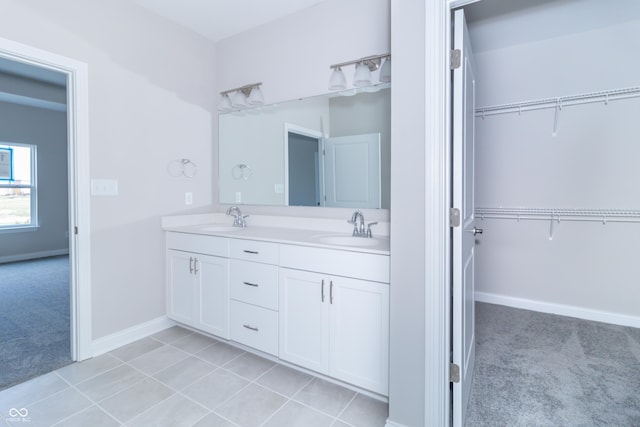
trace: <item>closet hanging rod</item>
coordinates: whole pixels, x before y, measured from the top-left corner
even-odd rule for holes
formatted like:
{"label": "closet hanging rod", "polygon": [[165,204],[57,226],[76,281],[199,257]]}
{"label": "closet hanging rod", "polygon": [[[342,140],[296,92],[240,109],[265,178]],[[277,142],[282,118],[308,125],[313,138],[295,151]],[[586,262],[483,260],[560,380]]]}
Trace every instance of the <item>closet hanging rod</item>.
{"label": "closet hanging rod", "polygon": [[605,222],[609,221],[626,222],[640,222],[640,210],[610,209],[590,209],[566,208],[476,208],[475,213],[476,218],[482,219],[486,218],[501,219],[532,220],[546,220],[571,221],[592,221]]}
{"label": "closet hanging rod", "polygon": [[535,110],[546,109],[585,104],[602,102],[606,104],[610,101],[640,97],[640,86],[574,95],[560,97],[535,100],[481,107],[477,108],[475,112],[476,117],[483,117],[492,115],[503,114],[518,113]]}

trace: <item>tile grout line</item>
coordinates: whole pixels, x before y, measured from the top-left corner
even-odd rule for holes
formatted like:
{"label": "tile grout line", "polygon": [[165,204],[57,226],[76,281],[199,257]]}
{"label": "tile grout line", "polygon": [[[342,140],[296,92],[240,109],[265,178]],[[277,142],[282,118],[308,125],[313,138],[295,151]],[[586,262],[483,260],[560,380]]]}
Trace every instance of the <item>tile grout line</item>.
{"label": "tile grout line", "polygon": [[[92,404],[80,411],[76,412],[61,420],[56,423],[56,425],[91,408],[93,406],[97,407],[114,420],[121,425],[123,424],[113,415],[103,407],[96,401],[83,392],[74,385],[67,381],[61,377],[63,381],[67,382],[69,384],[69,388],[74,390],[88,400]],[[56,375],[60,376],[59,375],[56,371]]]}

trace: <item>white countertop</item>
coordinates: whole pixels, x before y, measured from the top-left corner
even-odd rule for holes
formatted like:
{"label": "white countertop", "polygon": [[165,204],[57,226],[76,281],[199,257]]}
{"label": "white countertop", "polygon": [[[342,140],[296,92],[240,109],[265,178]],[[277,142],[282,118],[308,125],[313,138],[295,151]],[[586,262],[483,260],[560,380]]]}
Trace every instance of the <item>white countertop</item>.
{"label": "white countertop", "polygon": [[[328,248],[339,250],[377,254],[389,256],[390,242],[388,235],[379,235],[375,233],[377,225],[373,227],[374,238],[350,237],[353,227],[344,221],[309,219],[311,218],[292,218],[256,216],[246,228],[230,227],[231,223],[230,217],[219,214],[210,214],[196,216],[164,217],[162,223],[165,231],[243,239]],[[380,224],[382,230],[388,230],[388,225]],[[207,230],[212,227],[221,227],[216,230]],[[289,227],[282,226],[289,223],[293,226]]]}

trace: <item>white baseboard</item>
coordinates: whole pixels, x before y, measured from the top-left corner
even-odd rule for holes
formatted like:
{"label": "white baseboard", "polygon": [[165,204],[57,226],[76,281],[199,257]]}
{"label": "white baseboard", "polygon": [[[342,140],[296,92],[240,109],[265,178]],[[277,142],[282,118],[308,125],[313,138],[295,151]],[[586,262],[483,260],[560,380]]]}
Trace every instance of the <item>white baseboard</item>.
{"label": "white baseboard", "polygon": [[555,314],[587,320],[595,321],[612,324],[640,328],[640,317],[621,314],[579,307],[525,299],[482,292],[475,292],[475,301],[502,305],[517,308],[546,313]]}
{"label": "white baseboard", "polygon": [[49,257],[69,254],[69,248],[65,248],[63,249],[51,250],[21,254],[5,256],[0,258],[0,263],[5,263],[12,262],[21,261],[40,258]]}
{"label": "white baseboard", "polygon": [[399,424],[387,419],[385,426],[386,427],[409,427],[402,424]]}
{"label": "white baseboard", "polygon": [[95,357],[108,352],[125,345],[154,334],[177,324],[165,316],[163,316],[152,320],[95,340],[92,343],[92,356]]}

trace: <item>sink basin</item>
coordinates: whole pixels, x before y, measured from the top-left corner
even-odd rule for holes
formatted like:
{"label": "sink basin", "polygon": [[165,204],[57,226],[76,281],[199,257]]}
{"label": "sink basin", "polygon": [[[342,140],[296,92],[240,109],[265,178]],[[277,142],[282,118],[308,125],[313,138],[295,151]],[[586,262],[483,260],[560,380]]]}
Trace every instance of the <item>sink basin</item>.
{"label": "sink basin", "polygon": [[225,225],[209,225],[201,227],[200,226],[200,230],[206,232],[230,232],[239,230],[243,229],[240,227],[236,227]]}
{"label": "sink basin", "polygon": [[375,246],[381,243],[381,240],[377,238],[370,238],[356,237],[348,235],[339,234],[319,235],[313,236],[314,240],[324,244],[334,245],[355,246],[366,247],[371,246]]}

